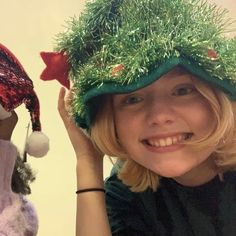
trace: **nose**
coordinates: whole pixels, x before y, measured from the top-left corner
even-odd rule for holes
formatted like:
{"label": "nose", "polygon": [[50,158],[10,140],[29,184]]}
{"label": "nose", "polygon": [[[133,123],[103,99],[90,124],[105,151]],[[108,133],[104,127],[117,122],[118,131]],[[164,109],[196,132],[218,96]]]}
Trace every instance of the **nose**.
{"label": "nose", "polygon": [[164,125],[169,125],[173,123],[176,118],[176,116],[174,108],[172,104],[174,102],[170,101],[174,98],[167,98],[166,96],[164,97],[159,97],[156,99],[151,100],[147,107],[146,119],[148,123],[150,126],[157,125],[161,126]]}

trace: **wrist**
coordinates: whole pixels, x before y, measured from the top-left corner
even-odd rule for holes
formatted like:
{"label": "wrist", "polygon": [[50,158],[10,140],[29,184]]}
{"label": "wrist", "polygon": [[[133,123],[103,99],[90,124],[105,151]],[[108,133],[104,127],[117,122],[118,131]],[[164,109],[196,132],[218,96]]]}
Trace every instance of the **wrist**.
{"label": "wrist", "polygon": [[80,194],[90,192],[100,192],[105,193],[105,189],[103,188],[99,188],[95,187],[97,188],[90,188],[78,189],[76,192],[76,194]]}
{"label": "wrist", "polygon": [[77,189],[92,188],[103,188],[104,184],[103,183],[103,168],[101,167],[87,166],[84,162],[83,166],[82,163],[77,164],[76,168],[77,184]]}

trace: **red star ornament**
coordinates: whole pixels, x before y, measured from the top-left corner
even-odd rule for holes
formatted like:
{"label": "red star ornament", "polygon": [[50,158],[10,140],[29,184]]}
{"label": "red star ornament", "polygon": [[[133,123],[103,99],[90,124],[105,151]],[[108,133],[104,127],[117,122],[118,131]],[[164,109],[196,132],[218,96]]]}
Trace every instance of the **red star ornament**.
{"label": "red star ornament", "polygon": [[39,78],[45,81],[52,80],[57,80],[57,81],[68,89],[70,89],[70,87],[69,72],[71,67],[68,60],[68,56],[63,51],[61,52],[41,52],[40,55],[46,65],[46,68],[45,68]]}

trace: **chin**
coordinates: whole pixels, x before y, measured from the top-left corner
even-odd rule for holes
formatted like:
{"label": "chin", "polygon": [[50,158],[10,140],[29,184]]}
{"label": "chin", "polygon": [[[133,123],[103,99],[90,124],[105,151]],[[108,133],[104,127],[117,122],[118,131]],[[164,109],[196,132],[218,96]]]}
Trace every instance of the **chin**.
{"label": "chin", "polygon": [[162,169],[158,168],[153,168],[150,170],[157,174],[163,177],[169,178],[173,178],[180,177],[184,175],[190,171],[192,169],[190,168],[183,168],[183,165],[182,168],[178,168],[172,166],[173,167],[169,168],[166,167]]}

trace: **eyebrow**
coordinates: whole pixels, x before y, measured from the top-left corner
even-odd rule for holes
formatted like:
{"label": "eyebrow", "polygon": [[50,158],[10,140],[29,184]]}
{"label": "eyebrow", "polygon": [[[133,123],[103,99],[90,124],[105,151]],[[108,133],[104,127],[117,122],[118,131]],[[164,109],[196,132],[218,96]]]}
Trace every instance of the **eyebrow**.
{"label": "eyebrow", "polygon": [[192,74],[188,72],[188,71],[183,68],[179,66],[172,71],[178,74],[176,75],[192,75]]}

